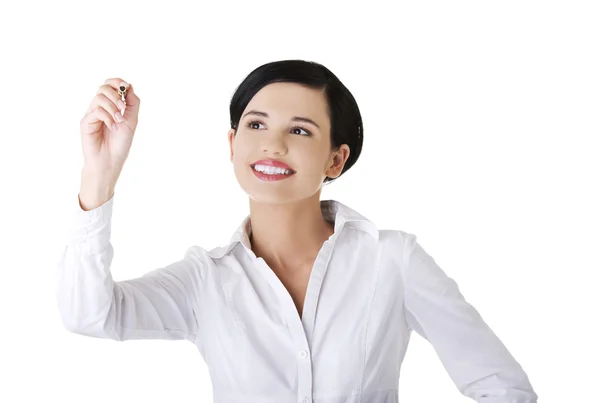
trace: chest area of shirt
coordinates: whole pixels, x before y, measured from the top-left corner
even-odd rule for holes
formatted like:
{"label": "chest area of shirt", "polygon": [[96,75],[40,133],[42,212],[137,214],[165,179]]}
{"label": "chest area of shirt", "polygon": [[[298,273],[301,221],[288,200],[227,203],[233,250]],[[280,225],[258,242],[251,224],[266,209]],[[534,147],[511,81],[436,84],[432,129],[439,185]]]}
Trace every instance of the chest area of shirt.
{"label": "chest area of shirt", "polygon": [[[393,357],[404,341],[399,337],[389,337],[391,333],[402,335],[402,294],[400,273],[395,262],[380,258],[377,246],[359,248],[337,248],[330,254],[325,253],[318,257],[311,268],[306,267],[294,273],[270,266],[263,259],[249,259],[244,265],[230,261],[214,271],[219,275],[212,278],[217,281],[210,289],[217,290],[216,299],[207,299],[200,305],[213,313],[203,317],[208,320],[200,324],[206,331],[202,340],[206,351],[211,352],[208,361],[222,362],[222,357],[229,354],[236,364],[231,370],[239,374],[239,379],[246,379],[253,385],[260,385],[258,369],[263,362],[278,373],[289,367],[296,371],[300,352],[311,356],[306,363],[314,368],[313,378],[319,379],[334,372],[355,385],[355,376],[369,354]],[[265,369],[269,376],[264,378],[272,379],[272,373]]]}
{"label": "chest area of shirt", "polygon": [[291,270],[272,268],[273,272],[292,299],[300,319],[302,318],[302,313],[305,301],[307,290],[313,267],[313,265]]}
{"label": "chest area of shirt", "polygon": [[275,324],[294,323],[297,328],[303,326],[309,331],[315,326],[328,326],[338,321],[348,324],[347,319],[356,320],[373,299],[373,293],[377,287],[379,263],[376,245],[360,247],[340,247],[329,251],[322,249],[310,267],[307,263],[292,270],[291,268],[272,267],[262,259],[252,259],[237,270],[232,270],[227,267],[221,269],[219,288],[223,289],[228,312],[234,316],[238,324],[245,328],[252,327],[256,321]]}

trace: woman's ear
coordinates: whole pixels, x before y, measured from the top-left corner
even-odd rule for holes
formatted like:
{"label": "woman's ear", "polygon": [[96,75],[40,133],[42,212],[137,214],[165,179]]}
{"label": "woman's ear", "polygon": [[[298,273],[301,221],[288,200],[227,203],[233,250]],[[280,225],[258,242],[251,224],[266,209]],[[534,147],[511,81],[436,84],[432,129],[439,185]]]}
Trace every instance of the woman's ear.
{"label": "woman's ear", "polygon": [[337,178],[341,173],[348,158],[349,158],[350,152],[349,146],[345,144],[342,144],[333,156],[332,161],[327,170],[326,175],[331,178]]}
{"label": "woman's ear", "polygon": [[236,130],[232,128],[228,132],[228,138],[230,150],[230,161],[233,162],[233,161],[234,149],[233,151],[234,146],[235,136]]}

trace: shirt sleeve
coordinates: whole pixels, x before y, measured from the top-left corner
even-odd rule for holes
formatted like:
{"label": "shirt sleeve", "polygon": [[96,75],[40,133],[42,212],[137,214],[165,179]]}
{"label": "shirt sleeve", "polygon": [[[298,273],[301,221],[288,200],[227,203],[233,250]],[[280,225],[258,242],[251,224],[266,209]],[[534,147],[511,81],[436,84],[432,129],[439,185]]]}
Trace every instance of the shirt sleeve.
{"label": "shirt sleeve", "polygon": [[197,269],[200,261],[187,252],[181,260],[149,272],[138,278],[115,282],[110,271],[114,251],[110,241],[112,212],[115,195],[105,203],[93,210],[85,211],[78,205],[73,212],[68,240],[55,272],[55,290],[58,309],[64,326],[68,331],[83,335],[120,341],[135,339],[195,340],[198,328],[194,307],[194,291],[198,280]]}
{"label": "shirt sleeve", "polygon": [[462,394],[480,403],[537,403],[538,396],[534,391],[524,370],[482,318],[478,312],[462,295],[456,282],[445,274],[435,261],[420,245],[412,233],[405,237],[405,245],[402,271],[404,280],[406,317],[409,327],[430,342],[452,380]]}

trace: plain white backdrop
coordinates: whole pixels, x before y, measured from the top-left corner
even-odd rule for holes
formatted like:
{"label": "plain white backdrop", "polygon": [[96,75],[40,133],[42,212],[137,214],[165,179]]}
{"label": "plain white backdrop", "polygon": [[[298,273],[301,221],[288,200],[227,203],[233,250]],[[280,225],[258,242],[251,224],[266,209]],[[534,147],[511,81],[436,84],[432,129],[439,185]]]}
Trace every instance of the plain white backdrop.
{"label": "plain white backdrop", "polygon": [[[270,61],[296,58],[320,62],[333,71],[357,98],[364,121],[364,148],[356,166],[323,191],[322,199],[337,199],[362,213],[383,229],[399,229],[416,234],[420,242],[452,279],[523,366],[543,403],[592,401],[597,395],[600,329],[599,269],[600,79],[600,15],[594,1],[511,1],[497,2],[463,1],[377,2],[244,1],[200,2],[59,1],[7,2],[0,6],[1,61],[0,220],[0,402],[212,402],[210,375],[197,349],[187,341],[111,341],[70,334],[62,327],[53,295],[53,273],[65,245],[70,214],[76,209],[82,163],[79,123],[98,88],[107,78],[119,77],[133,84],[142,101],[138,125],[131,152],[116,188],[112,240],[116,252],[111,270],[116,281],[136,277],[177,260],[194,243],[209,249],[224,244],[248,212],[248,199],[237,184],[228,155],[229,101],[236,87],[251,70]],[[428,342],[414,332],[399,380],[401,403],[471,402],[457,391]]]}

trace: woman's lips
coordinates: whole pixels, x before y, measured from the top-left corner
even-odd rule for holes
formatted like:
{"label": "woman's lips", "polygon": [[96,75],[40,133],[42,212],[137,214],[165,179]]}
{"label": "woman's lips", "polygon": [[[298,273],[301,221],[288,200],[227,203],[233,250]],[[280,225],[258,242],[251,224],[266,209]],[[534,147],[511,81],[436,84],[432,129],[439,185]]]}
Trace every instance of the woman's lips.
{"label": "woman's lips", "polygon": [[252,165],[251,167],[252,171],[256,177],[257,176],[260,179],[264,181],[276,181],[285,179],[290,177],[295,174],[293,172],[289,174],[270,174],[262,172],[256,171]]}
{"label": "woman's lips", "polygon": [[282,168],[294,172],[294,170],[288,165],[282,161],[269,158],[260,160],[254,162],[251,166],[260,165],[274,167]]}

